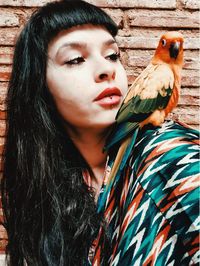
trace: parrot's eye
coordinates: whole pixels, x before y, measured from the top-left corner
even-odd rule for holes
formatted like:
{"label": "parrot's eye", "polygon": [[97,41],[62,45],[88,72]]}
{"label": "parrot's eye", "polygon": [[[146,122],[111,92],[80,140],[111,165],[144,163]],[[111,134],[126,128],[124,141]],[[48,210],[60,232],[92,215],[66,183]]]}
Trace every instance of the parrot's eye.
{"label": "parrot's eye", "polygon": [[162,39],[162,45],[165,46],[166,46],[166,42],[167,43],[165,39]]}

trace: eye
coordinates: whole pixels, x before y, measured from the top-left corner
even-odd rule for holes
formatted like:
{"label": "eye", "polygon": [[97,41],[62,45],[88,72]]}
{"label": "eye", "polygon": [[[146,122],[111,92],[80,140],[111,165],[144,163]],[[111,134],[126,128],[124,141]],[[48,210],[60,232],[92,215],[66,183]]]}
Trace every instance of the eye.
{"label": "eye", "polygon": [[114,62],[116,62],[120,57],[120,53],[116,52],[118,53],[109,54],[111,55],[106,56],[106,58]]}
{"label": "eye", "polygon": [[83,57],[77,57],[75,58],[65,62],[65,64],[70,65],[78,65],[86,61],[85,60]]}
{"label": "eye", "polygon": [[162,39],[161,43],[162,41],[162,46],[166,46],[166,42],[167,43],[165,39]]}

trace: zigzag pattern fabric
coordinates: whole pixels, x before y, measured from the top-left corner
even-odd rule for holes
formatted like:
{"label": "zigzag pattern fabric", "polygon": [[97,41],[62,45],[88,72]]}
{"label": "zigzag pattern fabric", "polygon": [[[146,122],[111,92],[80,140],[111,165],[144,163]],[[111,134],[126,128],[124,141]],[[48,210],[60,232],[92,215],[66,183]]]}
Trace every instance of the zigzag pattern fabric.
{"label": "zigzag pattern fabric", "polygon": [[[183,124],[170,121],[166,121],[162,127],[155,128],[149,127],[141,131],[125,168],[121,173],[118,173],[114,181],[110,185],[107,181],[115,155],[109,159],[103,185],[98,199],[97,206],[98,212],[103,212],[108,225],[108,229],[112,238],[112,250],[108,265],[113,266],[149,266],[153,265],[158,266],[162,266],[166,265],[171,266],[198,265],[199,259],[199,205],[198,197],[199,195],[198,185],[199,177],[199,136],[198,131],[190,128]],[[102,231],[101,229],[95,243],[94,256],[91,264],[95,266],[100,265]]]}

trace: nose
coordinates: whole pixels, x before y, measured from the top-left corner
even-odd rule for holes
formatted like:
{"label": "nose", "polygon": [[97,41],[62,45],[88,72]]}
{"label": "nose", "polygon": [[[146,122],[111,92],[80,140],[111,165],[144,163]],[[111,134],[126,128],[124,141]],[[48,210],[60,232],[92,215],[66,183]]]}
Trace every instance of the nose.
{"label": "nose", "polygon": [[115,79],[116,73],[115,67],[112,62],[110,62],[105,59],[103,60],[105,61],[98,62],[95,75],[95,80],[97,83],[105,81],[111,81]]}

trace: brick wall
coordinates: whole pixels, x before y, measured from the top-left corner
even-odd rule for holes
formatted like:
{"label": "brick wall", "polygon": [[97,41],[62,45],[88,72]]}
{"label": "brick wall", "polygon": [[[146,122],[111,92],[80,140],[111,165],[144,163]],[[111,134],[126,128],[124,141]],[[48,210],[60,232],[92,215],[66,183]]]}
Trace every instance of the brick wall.
{"label": "brick wall", "polygon": [[[99,0],[88,0],[88,1],[102,8],[112,16],[119,26],[120,30],[117,40],[122,52],[122,60],[127,71],[129,81],[130,85],[133,81],[141,72],[148,63],[153,54],[159,38],[166,30],[178,30],[184,34],[185,38],[185,62],[183,71],[181,97],[178,106],[170,116],[187,123],[197,128],[199,124],[198,112],[200,103],[199,98],[199,86],[200,82],[199,75],[200,64],[199,59],[199,16],[200,0]],[[13,47],[16,37],[23,25],[34,9],[50,1],[46,0],[0,0],[0,153],[1,155],[5,137],[5,98],[12,65]],[[1,226],[0,229],[0,253],[4,250],[6,234]]]}

